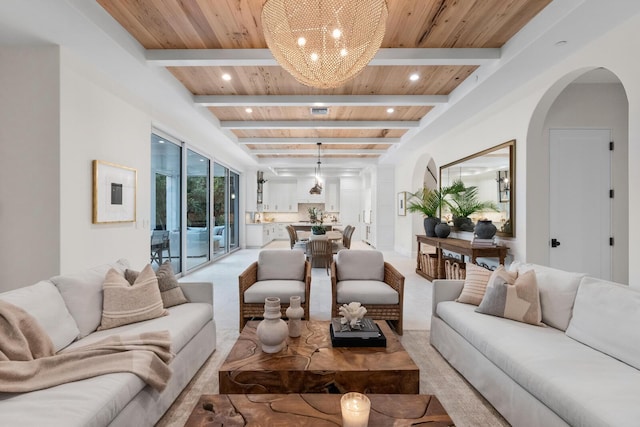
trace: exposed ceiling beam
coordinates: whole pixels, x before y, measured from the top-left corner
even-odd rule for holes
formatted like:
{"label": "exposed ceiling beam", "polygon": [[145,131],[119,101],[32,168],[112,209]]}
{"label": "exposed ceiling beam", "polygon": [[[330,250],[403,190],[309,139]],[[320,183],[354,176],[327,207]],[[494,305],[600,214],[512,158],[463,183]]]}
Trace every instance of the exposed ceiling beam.
{"label": "exposed ceiling beam", "polygon": [[284,129],[401,129],[418,128],[420,121],[349,121],[343,120],[339,121],[331,120],[324,120],[320,121],[220,121],[221,129]]}
{"label": "exposed ceiling beam", "polygon": [[325,106],[433,106],[448,102],[448,95],[199,95],[194,97],[194,102],[199,105],[211,107],[253,106],[257,107],[280,106],[314,106],[318,107]]}
{"label": "exposed ceiling beam", "polygon": [[[172,67],[199,66],[279,66],[269,49],[147,49],[145,53],[146,60],[149,65]],[[501,50],[496,48],[381,48],[369,64],[373,66],[418,66],[441,65],[483,65],[500,59]]]}
{"label": "exposed ceiling beam", "polygon": [[401,138],[365,138],[367,137],[359,138],[262,138],[252,137],[250,138],[238,138],[237,143],[246,145],[251,144],[259,144],[270,145],[283,144],[287,145],[304,144],[311,144],[315,145],[319,142],[325,144],[347,145],[364,144],[398,144],[401,142]]}
{"label": "exposed ceiling beam", "polygon": [[[323,172],[337,167],[358,168],[362,168],[366,165],[373,164],[377,164],[379,158],[375,157],[360,157],[356,158],[332,158],[322,159],[322,163],[321,167]],[[277,158],[267,158],[269,159],[258,158],[258,163],[263,163],[274,168],[286,168],[291,170],[298,169],[305,169],[315,167],[317,164],[316,159],[306,158],[296,158],[295,163],[296,167],[292,167],[292,159],[284,157],[280,158],[276,157]],[[309,170],[313,173],[313,169]]]}
{"label": "exposed ceiling beam", "polygon": [[[317,158],[317,151],[310,149],[288,149],[257,149],[251,150],[251,153],[255,155],[282,156],[290,156],[294,155],[296,156],[303,155]],[[388,153],[386,149],[321,149],[322,156],[329,155],[345,155],[343,156],[352,155],[380,155]],[[325,157],[321,157],[322,160]]]}

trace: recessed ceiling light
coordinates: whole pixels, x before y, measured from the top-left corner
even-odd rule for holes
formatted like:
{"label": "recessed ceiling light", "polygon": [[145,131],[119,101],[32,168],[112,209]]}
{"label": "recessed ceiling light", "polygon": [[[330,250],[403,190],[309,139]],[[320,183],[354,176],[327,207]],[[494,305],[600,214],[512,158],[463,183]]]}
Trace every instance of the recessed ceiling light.
{"label": "recessed ceiling light", "polygon": [[393,113],[395,111],[394,108],[389,108],[385,111],[387,111],[387,113]]}
{"label": "recessed ceiling light", "polygon": [[409,76],[411,77],[409,77],[411,81],[415,81],[419,79],[419,75],[415,73],[413,74]]}
{"label": "recessed ceiling light", "polygon": [[230,81],[231,80],[231,76],[228,74],[223,74],[222,77],[222,79],[226,81]]}
{"label": "recessed ceiling light", "polygon": [[248,113],[252,113],[253,112],[252,108],[247,108],[244,110]]}

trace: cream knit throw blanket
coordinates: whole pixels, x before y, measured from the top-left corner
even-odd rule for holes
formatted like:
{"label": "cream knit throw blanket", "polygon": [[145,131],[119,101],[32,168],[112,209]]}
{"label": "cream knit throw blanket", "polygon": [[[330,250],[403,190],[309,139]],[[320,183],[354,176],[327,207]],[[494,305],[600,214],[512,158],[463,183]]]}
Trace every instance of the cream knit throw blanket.
{"label": "cream knit throw blanket", "polygon": [[171,370],[167,365],[174,355],[170,352],[170,337],[168,331],[152,332],[122,336],[111,336],[93,344],[67,351],[62,351],[56,354],[51,340],[34,318],[22,309],[0,299],[0,392],[25,392],[43,389],[69,382],[76,381],[110,373],[123,372],[134,373],[156,390],[163,391],[171,375]]}

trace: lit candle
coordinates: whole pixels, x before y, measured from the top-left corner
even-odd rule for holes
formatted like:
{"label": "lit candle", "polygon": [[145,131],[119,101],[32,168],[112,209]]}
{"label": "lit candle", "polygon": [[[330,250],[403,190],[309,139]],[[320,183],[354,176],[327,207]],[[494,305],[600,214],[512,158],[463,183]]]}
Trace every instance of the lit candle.
{"label": "lit candle", "polygon": [[342,396],[341,401],[341,407],[343,427],[365,427],[368,425],[368,421],[370,410],[370,401],[368,397],[363,394],[355,392],[350,392]]}

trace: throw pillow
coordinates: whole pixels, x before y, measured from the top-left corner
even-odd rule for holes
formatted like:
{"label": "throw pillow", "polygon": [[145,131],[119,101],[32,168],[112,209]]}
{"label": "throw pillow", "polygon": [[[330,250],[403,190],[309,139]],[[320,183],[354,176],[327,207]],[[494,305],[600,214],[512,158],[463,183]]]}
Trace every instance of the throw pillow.
{"label": "throw pillow", "polygon": [[168,315],[168,311],[164,310],[156,276],[151,266],[147,265],[141,272],[132,285],[119,273],[114,269],[110,269],[107,273],[103,285],[103,307],[101,324],[97,330],[102,330]]}
{"label": "throw pillow", "polygon": [[[156,272],[156,276],[164,308],[170,307],[188,302],[182,290],[179,285],[171,266],[171,261],[165,261]],[[125,272],[125,277],[130,284],[133,284],[140,273],[136,271],[128,269]]]}
{"label": "throw pillow", "polygon": [[492,271],[471,263],[466,263],[466,275],[463,288],[460,295],[455,301],[457,302],[475,305],[479,305],[483,298],[488,281],[492,274]]}
{"label": "throw pillow", "polygon": [[532,269],[519,275],[516,279],[513,285],[503,278],[496,279],[491,285],[487,287],[485,295],[481,303],[475,311],[481,313],[497,316],[535,325],[541,325],[541,310],[538,290],[535,273]]}

